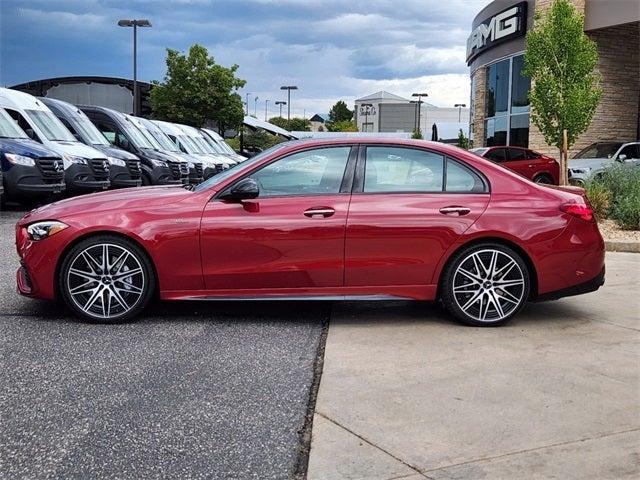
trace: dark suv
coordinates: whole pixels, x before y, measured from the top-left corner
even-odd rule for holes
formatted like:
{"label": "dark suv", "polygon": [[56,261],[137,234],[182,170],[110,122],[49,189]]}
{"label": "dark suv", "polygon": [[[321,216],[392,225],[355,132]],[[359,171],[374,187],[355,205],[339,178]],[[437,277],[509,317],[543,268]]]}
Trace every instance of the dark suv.
{"label": "dark suv", "polygon": [[157,150],[132,122],[128,119],[126,115],[108,108],[95,106],[78,106],[112,145],[116,146],[136,155],[141,162],[142,185],[156,185],[189,184],[189,169],[187,163],[176,157]]}

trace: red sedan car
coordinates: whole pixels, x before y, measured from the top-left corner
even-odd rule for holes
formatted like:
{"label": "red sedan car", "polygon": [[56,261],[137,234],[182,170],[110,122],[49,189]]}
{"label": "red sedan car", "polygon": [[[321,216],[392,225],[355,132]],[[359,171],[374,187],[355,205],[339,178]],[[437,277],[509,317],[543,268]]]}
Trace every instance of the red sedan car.
{"label": "red sedan car", "polygon": [[496,146],[471,149],[471,152],[500,164],[505,167],[537,183],[543,184],[558,185],[559,181],[559,164],[555,159],[526,148],[511,146]]}
{"label": "red sedan car", "polygon": [[164,186],[112,191],[65,200],[31,211],[16,224],[17,249],[22,262],[16,278],[20,294],[41,298],[63,300],[73,312],[86,319],[105,322],[126,320],[140,313],[156,293],[163,300],[278,299],[391,299],[440,300],[455,318],[472,325],[500,325],[516,314],[527,300],[554,298],[597,290],[604,281],[604,244],[588,204],[578,187],[550,188],[535,184],[474,154],[439,143],[357,138],[320,141],[297,141],[279,145],[194,187]]}

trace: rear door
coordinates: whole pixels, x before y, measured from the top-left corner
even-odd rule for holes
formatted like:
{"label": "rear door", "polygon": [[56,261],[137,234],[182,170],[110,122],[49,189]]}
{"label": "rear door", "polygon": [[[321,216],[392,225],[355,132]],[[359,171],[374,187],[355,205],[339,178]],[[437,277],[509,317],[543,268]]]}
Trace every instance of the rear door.
{"label": "rear door", "polygon": [[433,284],[436,265],[452,243],[470,227],[486,208],[490,197],[487,182],[479,174],[461,162],[429,150],[413,147],[371,145],[361,147],[347,223],[345,249],[345,283],[346,287],[379,286],[424,286]]}

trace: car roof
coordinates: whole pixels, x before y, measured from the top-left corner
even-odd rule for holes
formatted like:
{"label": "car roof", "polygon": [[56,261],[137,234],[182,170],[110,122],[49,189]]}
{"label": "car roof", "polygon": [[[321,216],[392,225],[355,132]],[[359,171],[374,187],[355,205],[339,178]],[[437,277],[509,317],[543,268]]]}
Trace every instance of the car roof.
{"label": "car roof", "polygon": [[35,97],[27,93],[6,88],[0,87],[0,106],[7,108],[23,110],[34,110],[49,111],[48,107],[42,102],[41,102]]}
{"label": "car roof", "polygon": [[171,122],[164,121],[158,120],[152,120],[157,125],[166,133],[170,133],[175,136],[176,135],[183,135],[186,133],[175,124]]}
{"label": "car roof", "polygon": [[37,97],[37,99],[41,101],[51,109],[56,111],[65,116],[77,116],[80,109],[71,103],[56,99],[45,97]]}

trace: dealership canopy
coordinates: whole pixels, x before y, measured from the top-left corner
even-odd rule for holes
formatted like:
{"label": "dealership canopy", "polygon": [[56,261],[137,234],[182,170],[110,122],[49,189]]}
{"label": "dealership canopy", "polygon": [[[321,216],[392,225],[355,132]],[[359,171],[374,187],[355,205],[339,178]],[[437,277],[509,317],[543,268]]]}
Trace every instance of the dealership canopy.
{"label": "dealership canopy", "polygon": [[259,120],[254,117],[246,115],[244,118],[243,124],[253,129],[261,129],[277,135],[280,135],[290,139],[293,138],[297,138],[293,133],[275,125],[268,122]]}

